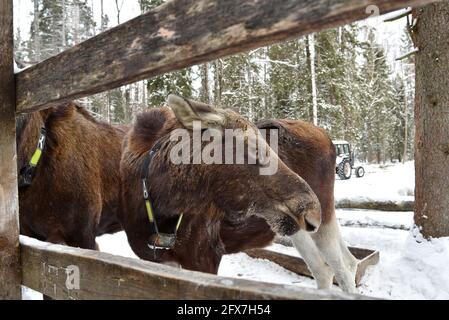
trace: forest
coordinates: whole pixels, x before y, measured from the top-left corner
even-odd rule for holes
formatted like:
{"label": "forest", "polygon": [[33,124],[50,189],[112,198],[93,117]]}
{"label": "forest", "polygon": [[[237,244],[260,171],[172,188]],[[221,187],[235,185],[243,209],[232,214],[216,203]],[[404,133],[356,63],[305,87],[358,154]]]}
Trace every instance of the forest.
{"label": "forest", "polygon": [[[163,106],[169,92],[200,100],[222,108],[232,108],[252,121],[274,118],[300,119],[312,122],[327,130],[332,139],[349,141],[355,148],[358,161],[373,163],[399,162],[413,159],[414,62],[412,56],[400,61],[400,71],[394,72],[384,46],[376,37],[376,28],[365,24],[356,23],[236,55],[142,81],[83,99],[79,101],[97,118],[110,123],[130,123],[138,113],[150,108]],[[23,68],[36,64],[104,31],[124,22],[121,14],[132,1],[137,1],[142,14],[163,4],[164,0],[30,0],[32,11],[20,13],[31,18],[29,30],[23,30],[22,24],[15,27],[15,58],[19,66]],[[404,26],[400,46],[403,53],[410,52],[413,48],[408,32]],[[115,15],[107,14],[106,6],[113,6]],[[100,20],[94,14],[94,10],[100,11]]]}

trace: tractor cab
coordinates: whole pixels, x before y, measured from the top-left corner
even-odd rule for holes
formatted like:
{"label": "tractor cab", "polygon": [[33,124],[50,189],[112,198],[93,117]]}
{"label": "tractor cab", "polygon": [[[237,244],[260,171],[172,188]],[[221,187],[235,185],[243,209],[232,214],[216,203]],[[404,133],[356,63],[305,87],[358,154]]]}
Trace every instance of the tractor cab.
{"label": "tractor cab", "polygon": [[352,171],[355,170],[355,175],[359,178],[364,176],[365,172],[364,168],[361,166],[355,167],[354,164],[355,160],[354,153],[349,142],[342,140],[334,140],[333,143],[336,149],[336,156],[337,154],[336,163],[336,174],[339,176],[341,180],[345,180],[350,179],[352,175]]}

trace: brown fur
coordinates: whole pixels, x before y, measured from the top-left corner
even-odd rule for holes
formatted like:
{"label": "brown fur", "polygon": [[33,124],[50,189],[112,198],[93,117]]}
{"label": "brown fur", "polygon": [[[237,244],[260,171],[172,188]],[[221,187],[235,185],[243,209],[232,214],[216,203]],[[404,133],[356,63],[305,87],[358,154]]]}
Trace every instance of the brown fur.
{"label": "brown fur", "polygon": [[[272,240],[274,233],[268,223],[272,219],[279,221],[280,228],[276,232],[292,234],[298,230],[297,219],[303,218],[301,204],[306,207],[306,212],[315,212],[318,201],[308,185],[280,161],[278,173],[272,176],[258,176],[257,166],[243,165],[171,165],[168,157],[170,146],[168,135],[171,131],[181,126],[169,108],[152,110],[139,116],[136,123],[125,139],[120,170],[122,181],[122,199],[121,221],[126,232],[133,251],[140,257],[147,260],[162,262],[175,261],[187,269],[213,273],[217,272],[222,255],[230,251],[235,252],[250,248],[267,246]],[[168,251],[158,250],[156,253],[148,248],[147,244],[152,231],[145,209],[142,195],[141,176],[144,157],[158,139],[162,146],[150,163],[149,189],[157,216],[159,228],[162,232],[172,232],[178,216],[181,212],[185,214],[174,249]],[[242,128],[252,125],[234,112],[226,112],[225,128]],[[277,206],[289,201],[299,208],[290,208],[295,216],[295,222],[290,216],[278,211]],[[248,215],[251,205],[259,215]]]}
{"label": "brown fur", "polygon": [[114,128],[107,124],[96,121],[86,110],[73,103],[69,103],[55,108],[19,117],[17,122],[18,154],[18,168],[22,168],[30,159],[35,149],[41,127],[45,123],[47,131],[47,142],[41,159],[36,169],[31,187],[19,189],[21,233],[44,241],[91,249],[95,249],[95,236],[122,230],[116,216],[119,203],[119,164],[121,153],[121,142],[126,132],[124,128]]}
{"label": "brown fur", "polygon": [[[281,160],[291,169],[306,181],[318,197],[321,205],[322,219],[322,224],[326,224],[331,218],[334,213],[334,185],[335,177],[334,168],[336,159],[335,148],[325,130],[306,122],[299,120],[268,120],[257,123],[258,129],[266,129],[268,135],[270,129],[277,129],[279,133],[278,153]],[[231,226],[230,221],[222,225],[221,236],[228,254],[234,253],[254,247],[263,247],[269,245],[274,238],[274,234],[267,223],[262,219],[255,217],[251,217],[235,226]],[[269,137],[265,137],[268,142]]]}
{"label": "brown fur", "polygon": [[279,130],[279,142],[278,153],[281,160],[290,168],[305,180],[315,193],[320,201],[322,213],[322,224],[326,224],[330,219],[334,213],[334,192],[335,174],[336,150],[330,138],[324,129],[318,127],[310,123],[299,120],[269,120],[260,122],[256,125],[261,129],[268,129],[273,128]]}

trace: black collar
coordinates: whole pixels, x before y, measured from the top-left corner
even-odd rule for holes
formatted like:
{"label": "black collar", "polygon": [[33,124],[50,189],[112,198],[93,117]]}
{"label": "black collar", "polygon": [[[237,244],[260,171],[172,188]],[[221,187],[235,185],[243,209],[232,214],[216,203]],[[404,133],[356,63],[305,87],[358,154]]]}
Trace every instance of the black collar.
{"label": "black collar", "polygon": [[153,206],[153,202],[150,195],[148,187],[148,183],[149,169],[151,162],[156,154],[161,148],[162,144],[159,139],[147,155],[143,162],[142,173],[142,187],[143,197],[145,202],[145,206],[149,221],[152,225],[153,229],[151,236],[148,240],[148,244],[149,248],[154,250],[154,260],[157,260],[156,254],[156,250],[168,250],[173,248],[175,244],[177,232],[181,223],[183,216],[183,214],[180,215],[177,222],[174,233],[168,234],[159,232],[155,211]]}
{"label": "black collar", "polygon": [[18,178],[18,187],[21,188],[29,187],[32,183],[33,178],[35,173],[35,170],[42,156],[43,152],[45,148],[47,137],[47,131],[44,125],[41,129],[39,138],[36,149],[31,158],[29,162],[23,167],[20,170]]}

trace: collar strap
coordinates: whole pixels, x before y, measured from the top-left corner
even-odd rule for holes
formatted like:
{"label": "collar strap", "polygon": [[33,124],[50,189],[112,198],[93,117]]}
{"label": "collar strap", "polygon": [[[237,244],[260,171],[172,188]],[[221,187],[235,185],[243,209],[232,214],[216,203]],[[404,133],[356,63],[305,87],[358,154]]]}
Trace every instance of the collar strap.
{"label": "collar strap", "polygon": [[[182,222],[183,214],[180,215],[177,222],[174,233],[170,234],[164,233],[159,232],[157,224],[156,216],[154,210],[151,197],[149,193],[147,180],[149,167],[154,156],[160,149],[162,144],[158,141],[150,151],[144,161],[142,171],[142,185],[143,197],[145,202],[145,206],[147,213],[148,218],[154,229],[154,233],[149,237],[148,244],[149,248],[154,250],[155,253],[157,249],[158,250],[163,249],[167,250],[172,249],[176,241],[177,232]],[[156,258],[156,252],[155,254],[155,260]]]}
{"label": "collar strap", "polygon": [[20,188],[31,186],[34,175],[35,170],[41,158],[46,144],[47,136],[46,128],[42,126],[36,149],[31,158],[28,164],[21,168],[19,175],[19,179],[18,183],[19,187]]}

